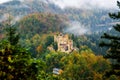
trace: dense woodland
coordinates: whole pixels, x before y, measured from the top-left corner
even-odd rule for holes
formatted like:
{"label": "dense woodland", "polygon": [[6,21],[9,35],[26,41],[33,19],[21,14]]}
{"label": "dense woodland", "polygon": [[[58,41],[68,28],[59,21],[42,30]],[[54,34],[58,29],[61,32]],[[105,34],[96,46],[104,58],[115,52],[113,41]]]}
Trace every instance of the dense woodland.
{"label": "dense woodland", "polygon": [[[44,1],[40,0],[32,1],[25,0],[24,2],[20,2],[19,0],[14,0],[9,2],[1,4],[0,7],[0,18],[1,18],[0,22],[3,21],[2,23],[7,20],[8,12],[13,19],[12,21],[14,24],[17,20],[16,26],[20,27],[17,29],[21,32],[26,34],[27,35],[21,34],[23,38],[29,38],[33,37],[36,33],[40,35],[42,35],[38,33],[47,33],[59,31],[64,31],[65,28],[68,27],[68,23],[70,23],[73,21],[77,21],[84,25],[86,29],[87,28],[90,29],[91,33],[92,34],[86,34],[82,35],[82,38],[80,35],[80,39],[82,39],[83,40],[79,40],[79,37],[74,43],[80,43],[76,45],[82,45],[80,44],[86,45],[94,51],[94,53],[100,55],[100,54],[104,55],[105,54],[107,49],[105,48],[99,48],[100,37],[101,37],[104,32],[108,32],[110,33],[115,31],[113,30],[109,30],[111,27],[110,23],[113,23],[119,20],[112,20],[108,15],[109,12],[117,12],[117,10],[111,9],[112,10],[97,9],[89,10],[83,9],[69,8],[61,9],[56,5],[48,2],[47,5]],[[30,23],[32,24],[27,24]],[[40,26],[42,27],[39,27]],[[78,47],[79,49],[79,46]]]}
{"label": "dense woodland", "polygon": [[[85,10],[66,8],[65,10],[62,10],[56,6],[52,4],[47,5],[43,3],[38,4],[39,0],[38,0],[31,3],[22,3],[19,1],[11,1],[7,3],[0,5],[0,18],[2,19],[4,15],[7,11],[10,11],[9,16],[9,18],[3,21],[0,21],[0,75],[0,79],[3,80],[119,80],[120,78],[120,55],[119,57],[120,50],[119,52],[120,46],[120,38],[119,34],[120,30],[120,25],[116,24],[113,28],[109,27],[106,27],[108,23],[119,21],[120,16],[119,15],[120,13],[110,13],[108,17],[108,11],[100,10],[102,11],[98,10],[95,12],[90,10],[89,13]],[[60,33],[61,33],[68,34],[70,39],[73,40],[73,45],[79,49],[76,51],[74,51],[69,54],[57,51],[57,44],[54,40],[54,35]],[[92,34],[84,34],[79,36],[77,35],[66,33],[64,31],[65,28],[69,28],[68,23],[75,20],[79,21],[82,23],[87,26],[87,28],[91,29]],[[53,68],[57,68],[62,70],[61,74],[53,74]],[[21,15],[22,13],[22,18],[16,22],[15,18],[17,15]],[[54,50],[50,50],[49,51],[48,46],[53,46]],[[118,7],[120,7],[120,3],[118,1],[117,3]],[[23,4],[29,6],[30,8],[21,5]],[[17,5],[20,5],[16,8],[13,7]],[[109,31],[108,28],[112,28]],[[12,8],[9,9],[8,6]],[[102,26],[103,27],[99,27],[97,26]],[[37,7],[39,6],[40,8]],[[102,47],[105,46],[104,48]]]}
{"label": "dense woodland", "polygon": [[[94,80],[92,79],[98,80],[96,79],[102,80],[102,76],[104,75],[106,71],[110,70],[110,62],[102,57],[103,56],[97,56],[88,48],[84,46],[82,47],[80,52],[76,52],[76,51],[69,54],[53,51],[49,51],[42,53],[41,52],[41,47],[38,48],[38,52],[35,57],[32,54],[26,47],[22,47],[22,46],[19,42],[19,34],[15,32],[15,27],[11,26],[9,26],[6,30],[6,37],[3,39],[1,41],[0,54],[1,52],[0,58],[1,68],[0,75],[1,79],[13,80],[16,79],[21,80],[19,79],[29,80],[33,80],[31,79],[38,80],[42,80],[40,79],[47,80],[62,80],[60,79],[66,80],[85,79]],[[53,75],[52,71],[55,67],[59,68],[63,70],[62,74],[58,75]],[[111,75],[110,79],[114,78],[115,79],[118,77],[112,76]],[[38,55],[39,53],[39,57]]]}

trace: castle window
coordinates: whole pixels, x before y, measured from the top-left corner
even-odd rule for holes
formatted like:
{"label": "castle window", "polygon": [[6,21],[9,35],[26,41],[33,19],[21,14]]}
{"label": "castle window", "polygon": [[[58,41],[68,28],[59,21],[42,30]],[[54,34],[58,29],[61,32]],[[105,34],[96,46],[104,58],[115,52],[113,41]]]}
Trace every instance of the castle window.
{"label": "castle window", "polygon": [[65,46],[65,51],[69,50],[68,49],[68,46]]}

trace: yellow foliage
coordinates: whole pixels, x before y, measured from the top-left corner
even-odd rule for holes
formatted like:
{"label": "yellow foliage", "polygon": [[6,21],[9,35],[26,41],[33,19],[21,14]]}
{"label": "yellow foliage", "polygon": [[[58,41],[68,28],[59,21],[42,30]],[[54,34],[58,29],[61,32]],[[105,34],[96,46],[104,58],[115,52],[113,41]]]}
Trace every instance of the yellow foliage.
{"label": "yellow foliage", "polygon": [[102,78],[102,74],[98,73],[94,73],[94,80],[104,80]]}
{"label": "yellow foliage", "polygon": [[8,74],[7,77],[8,80],[11,80],[15,77],[10,74]]}
{"label": "yellow foliage", "polygon": [[62,57],[60,61],[64,62],[63,61],[67,58],[63,57]]}
{"label": "yellow foliage", "polygon": [[39,54],[40,51],[41,53],[43,49],[42,45],[39,45],[36,49],[36,50]]}
{"label": "yellow foliage", "polygon": [[36,40],[41,38],[40,37],[39,34],[35,34],[32,38],[32,40]]}
{"label": "yellow foliage", "polygon": [[8,61],[10,62],[14,62],[11,60],[11,56],[8,56]]}

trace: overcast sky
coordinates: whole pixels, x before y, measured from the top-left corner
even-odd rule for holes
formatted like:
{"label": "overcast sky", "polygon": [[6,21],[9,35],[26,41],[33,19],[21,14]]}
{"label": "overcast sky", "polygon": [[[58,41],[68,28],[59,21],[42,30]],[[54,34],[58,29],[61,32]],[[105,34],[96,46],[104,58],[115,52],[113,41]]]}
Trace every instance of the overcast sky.
{"label": "overcast sky", "polygon": [[[97,7],[104,8],[117,8],[116,3],[117,0],[49,0],[50,1],[54,3],[62,8],[69,7],[82,8],[84,7],[85,8]],[[9,1],[11,0],[0,0],[0,3],[3,3]],[[119,2],[120,0],[118,0]],[[29,0],[27,0],[27,1],[28,1]]]}

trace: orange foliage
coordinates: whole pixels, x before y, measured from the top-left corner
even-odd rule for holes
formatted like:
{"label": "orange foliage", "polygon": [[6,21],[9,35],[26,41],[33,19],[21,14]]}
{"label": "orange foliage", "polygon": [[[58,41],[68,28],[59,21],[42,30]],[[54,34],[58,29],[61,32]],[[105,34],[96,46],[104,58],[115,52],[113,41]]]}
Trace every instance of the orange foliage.
{"label": "orange foliage", "polygon": [[42,52],[43,48],[42,45],[39,45],[36,49],[36,50],[38,53]]}

